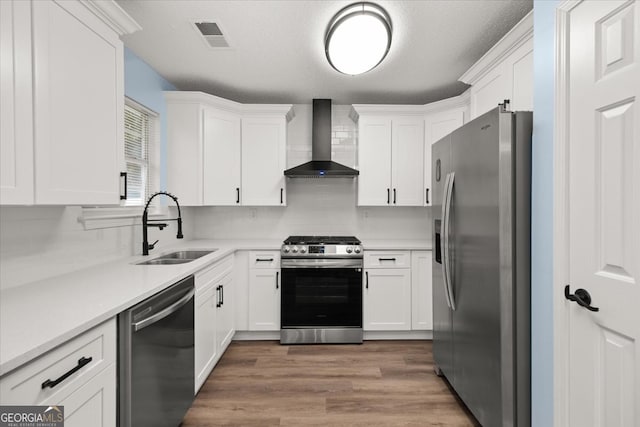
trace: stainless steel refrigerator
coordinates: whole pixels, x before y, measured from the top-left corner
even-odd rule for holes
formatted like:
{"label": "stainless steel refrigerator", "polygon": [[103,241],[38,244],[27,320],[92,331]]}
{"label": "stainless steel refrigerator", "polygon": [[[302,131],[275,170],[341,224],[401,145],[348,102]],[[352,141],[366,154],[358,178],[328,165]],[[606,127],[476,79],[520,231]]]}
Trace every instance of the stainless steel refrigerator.
{"label": "stainless steel refrigerator", "polygon": [[432,146],[433,218],[434,247],[433,266],[433,350],[437,373],[445,376],[458,395],[483,426],[530,426],[530,225],[532,112],[509,112],[505,105],[501,105],[459,128]]}

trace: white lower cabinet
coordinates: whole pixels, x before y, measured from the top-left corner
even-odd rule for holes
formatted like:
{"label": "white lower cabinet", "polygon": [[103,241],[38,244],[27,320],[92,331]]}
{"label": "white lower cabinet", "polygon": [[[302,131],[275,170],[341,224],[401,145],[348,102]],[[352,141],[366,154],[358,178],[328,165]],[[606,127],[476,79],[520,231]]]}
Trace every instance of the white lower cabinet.
{"label": "white lower cabinet", "polygon": [[112,427],[116,426],[116,381],[114,380],[116,376],[116,365],[112,364],[91,380],[58,403],[64,407],[65,423],[65,427]]}
{"label": "white lower cabinet", "polygon": [[405,251],[393,252],[366,252],[364,261],[365,273],[365,282],[363,300],[363,327],[365,331],[386,331],[411,330],[411,266],[400,261],[410,258],[410,253]]}
{"label": "white lower cabinet", "polygon": [[279,252],[275,251],[252,251],[249,256],[249,331],[280,331],[280,281]]}
{"label": "white lower cabinet", "polygon": [[194,360],[195,366],[195,394],[200,389],[229,344],[235,332],[234,324],[233,299],[233,256],[229,256],[195,274],[196,286],[194,324],[195,350]]}
{"label": "white lower cabinet", "polygon": [[196,291],[195,300],[194,336],[195,342],[195,394],[199,390],[213,368],[218,357],[216,341],[216,309],[218,295],[215,283],[212,283],[201,291]]}
{"label": "white lower cabinet", "polygon": [[411,251],[411,281],[412,295],[411,299],[412,303],[412,330],[433,330],[432,289],[432,251]]}
{"label": "white lower cabinet", "polygon": [[[116,351],[117,347],[116,322],[114,318],[80,335],[0,378],[0,405],[33,405],[64,406],[65,426],[77,426],[116,427]],[[48,381],[52,386],[42,386]],[[73,370],[67,378],[63,376]]]}

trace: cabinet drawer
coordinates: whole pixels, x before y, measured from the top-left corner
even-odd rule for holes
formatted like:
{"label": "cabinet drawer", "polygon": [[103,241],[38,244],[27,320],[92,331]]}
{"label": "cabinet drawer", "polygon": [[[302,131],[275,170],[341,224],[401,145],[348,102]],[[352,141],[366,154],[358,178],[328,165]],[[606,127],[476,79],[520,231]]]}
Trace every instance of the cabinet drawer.
{"label": "cabinet drawer", "polygon": [[249,267],[252,269],[258,268],[262,269],[271,268],[280,268],[280,255],[279,251],[251,251],[249,258]]}
{"label": "cabinet drawer", "polygon": [[[12,372],[0,379],[0,404],[31,405],[43,402],[51,403],[57,393],[63,392],[67,393],[87,382],[110,364],[116,362],[116,322],[114,318],[78,336]],[[55,381],[79,366],[81,358],[92,359],[52,388],[42,386],[45,381]]]}
{"label": "cabinet drawer", "polygon": [[410,268],[410,251],[365,251],[364,256],[364,268]]}
{"label": "cabinet drawer", "polygon": [[233,264],[234,262],[233,255],[230,255],[201,270],[195,274],[195,285],[197,291],[201,289],[233,269]]}

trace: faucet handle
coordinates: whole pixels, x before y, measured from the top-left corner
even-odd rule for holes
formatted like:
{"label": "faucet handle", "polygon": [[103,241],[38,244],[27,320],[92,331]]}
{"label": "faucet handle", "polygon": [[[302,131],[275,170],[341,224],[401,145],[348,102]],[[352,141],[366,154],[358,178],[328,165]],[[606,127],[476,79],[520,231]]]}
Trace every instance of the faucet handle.
{"label": "faucet handle", "polygon": [[160,240],[156,240],[155,242],[148,244],[148,248],[149,250],[153,250],[155,246],[158,242]]}

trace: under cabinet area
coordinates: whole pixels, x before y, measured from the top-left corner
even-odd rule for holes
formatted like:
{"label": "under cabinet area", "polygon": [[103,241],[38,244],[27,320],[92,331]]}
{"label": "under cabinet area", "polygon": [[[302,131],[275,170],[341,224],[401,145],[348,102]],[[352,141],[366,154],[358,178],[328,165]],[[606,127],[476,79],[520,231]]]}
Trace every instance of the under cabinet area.
{"label": "under cabinet area", "polygon": [[234,323],[233,288],[233,254],[195,274],[195,313],[194,325],[195,347],[195,394],[199,390],[228,346],[235,331]]}
{"label": "under cabinet area", "polygon": [[116,425],[116,320],[112,319],[70,340],[47,353],[0,378],[0,405],[35,405],[64,406],[64,421],[66,426],[97,426],[112,427]]}
{"label": "under cabinet area", "polygon": [[249,284],[248,327],[250,331],[280,331],[280,304],[281,300],[280,281],[280,255],[279,251],[251,251],[249,255]]}
{"label": "under cabinet area", "polygon": [[200,92],[187,92],[167,91],[164,96],[167,101],[167,126],[168,140],[167,173],[168,187],[173,192],[180,195],[180,204],[187,206],[286,206],[286,188],[283,172],[286,167],[286,125],[291,113],[291,105],[246,105]]}
{"label": "under cabinet area", "polygon": [[0,204],[53,204],[118,205],[121,197],[121,172],[125,172],[124,157],[124,91],[123,46],[119,36],[140,27],[125,14],[102,20],[100,10],[108,4],[73,1],[58,2],[50,1],[2,1],[0,5],[2,25],[1,37],[2,53],[2,127],[0,143],[2,163],[0,185]]}

